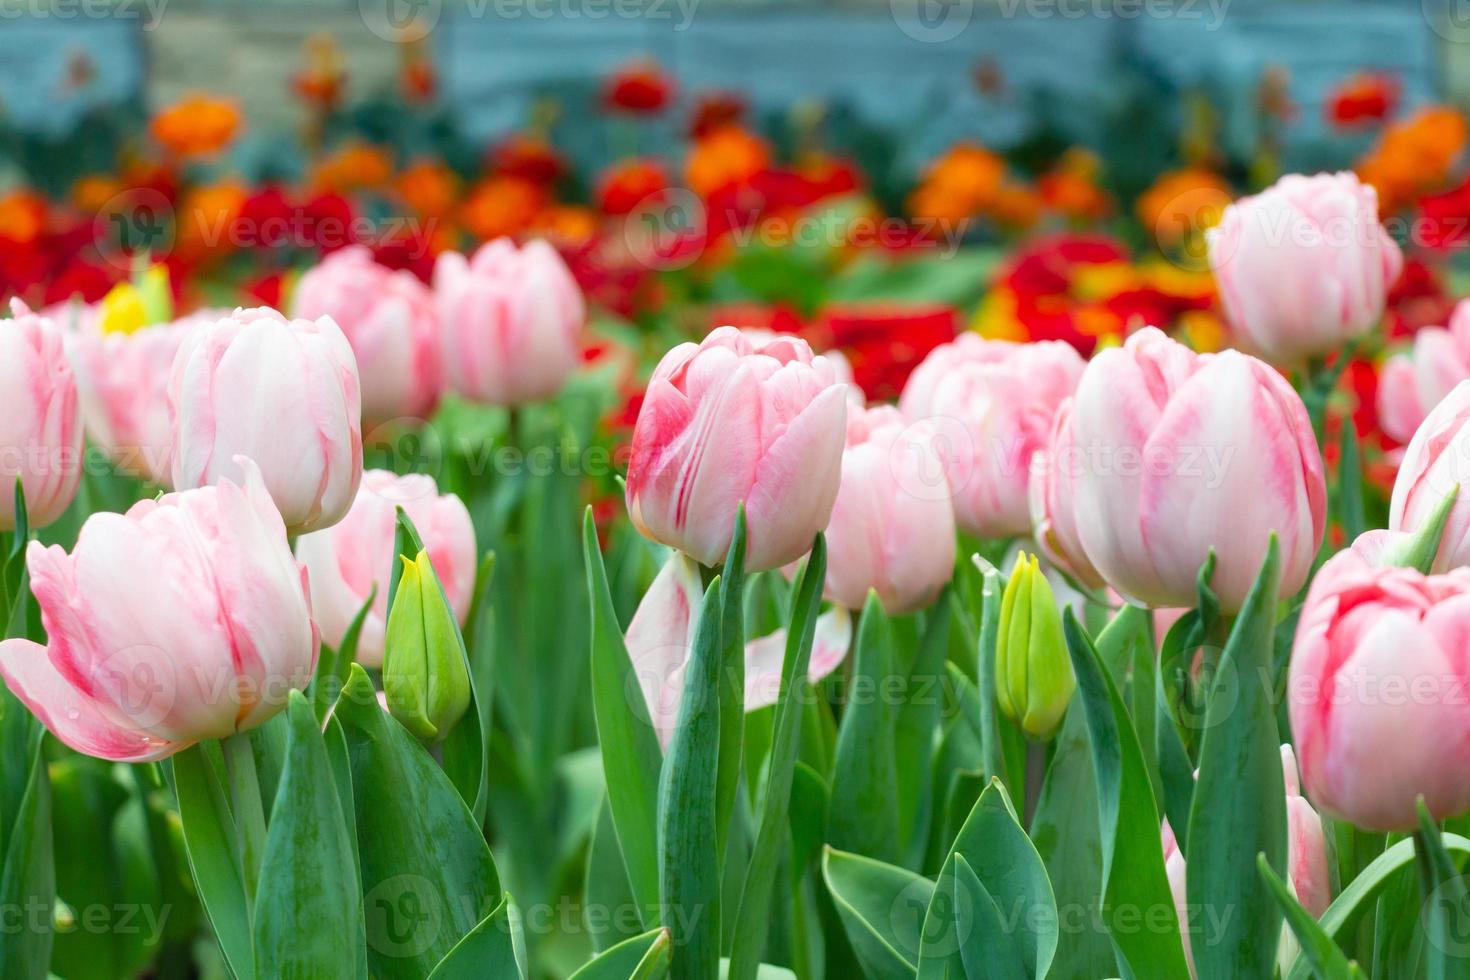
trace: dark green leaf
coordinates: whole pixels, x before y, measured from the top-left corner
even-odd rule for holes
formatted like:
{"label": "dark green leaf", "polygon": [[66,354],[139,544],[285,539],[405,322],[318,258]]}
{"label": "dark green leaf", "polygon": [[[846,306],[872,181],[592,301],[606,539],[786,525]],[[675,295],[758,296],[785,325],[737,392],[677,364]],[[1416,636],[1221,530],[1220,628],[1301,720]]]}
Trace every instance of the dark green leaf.
{"label": "dark green leaf", "polygon": [[227,962],[237,977],[247,978],[256,976],[252,937],[251,912],[241,860],[241,846],[220,772],[205,745],[197,744],[171,757],[183,836],[196,889]]}
{"label": "dark green leaf", "polygon": [[53,861],[52,802],[40,734],[39,729],[30,740],[30,772],[4,854],[3,868],[0,872],[0,905],[8,914],[4,935],[0,937],[0,977],[41,978],[46,976],[53,944],[52,912],[55,895],[55,873]]}
{"label": "dark green leaf", "polygon": [[1271,868],[1263,853],[1257,857],[1257,869],[1279,907],[1301,946],[1301,957],[1309,964],[1318,980],[1353,980],[1353,965],[1311,915],[1298,902],[1289,888]]}
{"label": "dark green leaf", "polygon": [[840,723],[829,806],[827,839],[832,847],[890,862],[898,860],[897,773],[893,752],[895,709],[884,694],[894,673],[891,624],[875,593],[870,591],[858,626],[847,706]]}

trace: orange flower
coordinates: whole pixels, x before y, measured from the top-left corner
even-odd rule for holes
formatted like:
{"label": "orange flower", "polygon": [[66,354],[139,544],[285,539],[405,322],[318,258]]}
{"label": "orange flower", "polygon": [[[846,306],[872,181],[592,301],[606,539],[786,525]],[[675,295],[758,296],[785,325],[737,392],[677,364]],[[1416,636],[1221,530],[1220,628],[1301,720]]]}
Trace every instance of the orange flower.
{"label": "orange flower", "polygon": [[554,205],[544,209],[532,223],[531,230],[555,244],[574,247],[587,244],[595,235],[598,229],[598,217],[591,208],[572,205]]}
{"label": "orange flower", "polygon": [[[923,180],[910,197],[907,209],[916,217],[950,225],[956,225],[995,205],[1006,178],[1006,165],[1001,157],[973,143],[959,143],[931,164]],[[1030,205],[1012,188],[1007,188],[1008,200],[1003,203],[1006,219],[1023,218]]]}
{"label": "orange flower", "polygon": [[1095,221],[1110,215],[1113,209],[1113,202],[1108,193],[1099,186],[1097,179],[1101,162],[1090,152],[1076,147],[1066,151],[1053,169],[1039,178],[1038,189],[1047,208],[1075,221]]}
{"label": "orange flower", "polygon": [[342,66],[343,59],[339,45],[330,34],[314,34],[306,39],[303,45],[305,66],[292,80],[292,88],[302,100],[322,110],[331,109],[339,103],[346,84],[346,73]]}
{"label": "orange flower", "polygon": [[80,178],[72,185],[70,196],[73,206],[79,211],[90,214],[99,213],[112,198],[126,190],[126,185],[119,178],[112,175],[96,174]]}
{"label": "orange flower", "polygon": [[169,153],[186,158],[212,155],[227,147],[237,134],[241,121],[241,114],[234,100],[214,98],[206,94],[193,94],[156,114],[150,128],[154,139]]}
{"label": "orange flower", "polygon": [[45,228],[47,217],[47,208],[45,199],[27,190],[22,189],[0,195],[0,238],[19,244],[30,244],[37,240]]}
{"label": "orange flower", "polygon": [[706,197],[729,186],[742,184],[770,165],[771,154],[768,145],[759,137],[736,125],[726,125],[696,141],[686,164],[686,177],[689,187],[698,194]]}
{"label": "orange flower", "polygon": [[390,180],[393,170],[392,156],[386,149],[354,140],[320,159],[313,169],[312,184],[317,192],[349,193],[353,190],[379,188]]}
{"label": "orange flower", "polygon": [[649,158],[636,158],[614,164],[604,171],[598,183],[597,198],[599,208],[608,215],[620,216],[629,214],[644,200],[667,189],[668,177],[663,166],[659,161]]}
{"label": "orange flower", "polygon": [[1036,224],[1040,217],[1043,205],[1040,195],[1027,185],[1017,182],[1005,182],[994,194],[987,209],[997,223],[1011,230],[1025,230]]}
{"label": "orange flower", "polygon": [[1163,174],[1136,201],[1136,212],[1140,221],[1155,237],[1161,246],[1170,246],[1192,240],[1206,229],[1218,223],[1232,197],[1231,187],[1208,168],[1188,167]]}
{"label": "orange flower", "polygon": [[177,253],[186,258],[195,259],[206,253],[228,251],[231,244],[229,230],[240,213],[249,195],[249,190],[243,183],[235,180],[228,180],[189,188],[180,204],[175,246]]}
{"label": "orange flower", "polygon": [[504,236],[517,236],[526,231],[545,205],[546,195],[543,189],[532,182],[516,177],[492,177],[482,181],[471,190],[462,208],[461,219],[465,228],[479,240],[485,241]]}
{"label": "orange flower", "polygon": [[1429,106],[1409,118],[1385,127],[1377,146],[1366,155],[1355,168],[1362,179],[1376,188],[1380,201],[1380,212],[1386,215],[1402,209],[1422,194],[1442,189],[1449,180],[1450,170],[1465,147],[1468,133],[1465,119],[1456,109],[1443,106]]}
{"label": "orange flower", "polygon": [[444,216],[457,200],[459,193],[459,179],[453,171],[435,158],[424,158],[413,163],[399,174],[395,182],[395,188],[410,210],[421,216],[435,218]]}

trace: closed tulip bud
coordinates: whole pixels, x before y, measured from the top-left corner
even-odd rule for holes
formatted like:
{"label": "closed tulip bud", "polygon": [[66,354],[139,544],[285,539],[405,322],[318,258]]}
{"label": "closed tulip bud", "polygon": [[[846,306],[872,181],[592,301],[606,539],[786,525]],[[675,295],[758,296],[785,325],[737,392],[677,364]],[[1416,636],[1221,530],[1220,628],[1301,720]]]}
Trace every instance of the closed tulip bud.
{"label": "closed tulip bud", "polygon": [[1228,613],[1240,609],[1265,556],[1270,534],[1275,531],[1281,547],[1280,596],[1292,595],[1304,584],[1325,532],[1326,490],[1322,459],[1302,400],[1278,372],[1260,360],[1233,350],[1201,356],[1150,327],[1132,334],[1122,347],[1098,352],[1086,368],[1071,406],[1072,456],[1057,463],[1067,467],[1078,538],[1089,562],[1109,585],[1132,600],[1157,608],[1194,605],[1198,573],[1213,549],[1217,560],[1211,585]]}
{"label": "closed tulip bud", "polygon": [[1402,252],[1379,221],[1377,192],[1350,173],[1288,174],[1262,193],[1242,199],[1226,208],[1219,225],[1207,233],[1210,262],[1230,325],[1250,347],[1281,363],[1293,363],[1339,350],[1344,344],[1373,327],[1384,313],[1387,292],[1402,271]]}
{"label": "closed tulip bud", "polygon": [[77,385],[64,348],[62,332],[51,319],[31,313],[22,303],[13,301],[14,319],[0,320],[0,531],[15,528],[15,487],[18,479],[24,492],[30,526],[42,527],[58,519],[74,499],[82,473],[82,432]]}
{"label": "closed tulip bud", "polygon": [[347,512],[355,496],[362,473],[361,402],[355,357],[343,334],[328,316],[315,321],[289,320],[273,309],[242,310],[190,330],[174,360],[168,390],[173,432],[171,471],[174,488],[187,489],[239,477],[232,461],[239,454],[253,459],[290,532],[299,534],[333,525]]}
{"label": "closed tulip bud", "polygon": [[1422,796],[1436,821],[1470,812],[1470,769],[1462,756],[1470,741],[1470,713],[1464,687],[1466,638],[1470,633],[1470,569],[1457,568],[1445,574],[1423,574],[1415,569],[1384,564],[1396,560],[1402,534],[1371,530],[1330,560],[1317,572],[1302,608],[1291,655],[1287,690],[1291,727],[1306,795],[1320,810],[1369,830],[1406,832],[1417,828],[1416,800]]}
{"label": "closed tulip bud", "polygon": [[285,707],[290,690],[306,688],[320,649],[302,568],[292,559],[283,522],[251,461],[237,462],[246,479],[143,500],[124,513],[95,513],[84,523],[72,553],[32,541],[26,555],[32,585],[49,641],[46,648],[23,638],[0,642],[0,673],[9,687],[60,741],[84,755],[137,763],[169,756],[200,740],[222,738],[262,725]]}
{"label": "closed tulip bud", "polygon": [[471,518],[463,502],[453,494],[440,494],[433,478],[422,474],[396,475],[384,470],[368,470],[349,513],[331,528],[301,536],[296,543],[296,555],[309,571],[313,610],[326,642],[336,649],[371,593],[375,598],[361,626],[355,660],[367,667],[382,666],[390,575],[398,560],[394,546],[397,527],[396,509],[401,506],[418,532],[459,623],[463,626],[471,605],[477,570],[476,538]]}
{"label": "closed tulip bud", "polygon": [[1470,565],[1470,495],[1465,488],[1470,488],[1470,381],[1457,384],[1420,424],[1404,453],[1394,485],[1390,503],[1389,528],[1394,531],[1419,532],[1452,492],[1457,496],[1445,525],[1433,570],[1442,571]]}
{"label": "closed tulip bud", "polygon": [[1003,593],[997,639],[996,666],[997,697],[1002,711],[1032,737],[1048,740],[1059,727],[1075,688],[1075,675],[1063,637],[1061,617],[1054,594],[1036,558],[1020,554]]}
{"label": "closed tulip bud", "polygon": [[468,670],[454,618],[426,551],[420,551],[413,562],[402,556],[403,569],[388,617],[383,665],[383,683],[389,711],[405,727],[425,742],[442,741],[470,706],[470,683]]}
{"label": "closed tulip bud", "polygon": [[632,521],[644,535],[675,548],[707,566],[722,560],[730,544],[739,505],[745,503],[748,529],[747,569],[754,572],[786,565],[808,551],[816,534],[827,526],[840,483],[847,405],[846,385],[839,383],[832,365],[797,337],[780,336],[758,347],[734,327],[720,327],[698,344],[683,343],[664,356],[651,377],[634,431],[627,480],[627,505]]}
{"label": "closed tulip bud", "polygon": [[1034,454],[1048,445],[1057,409],[1076,387],[1085,363],[1073,347],[1059,340],[1025,344],[983,338],[971,332],[933,350],[910,376],[900,399],[900,409],[911,422],[933,418],[958,526],[976,536],[1000,539],[1032,532],[1029,492],[1030,471]]}
{"label": "closed tulip bud", "polygon": [[390,269],[375,262],[368,248],[352,246],[333,253],[303,275],[293,294],[293,316],[311,321],[327,315],[342,329],[355,355],[361,382],[363,419],[370,424],[401,418],[427,419],[437,405],[443,386],[438,314],[430,290],[410,272]]}
{"label": "closed tulip bud", "polygon": [[544,241],[533,241],[520,248],[504,237],[483,245],[469,258],[453,251],[442,254],[435,267],[433,285],[441,323],[445,363],[450,385],[471,401],[511,406],[544,400],[556,394],[581,362],[581,339],[585,318],[585,303],[578,284],[556,250]]}

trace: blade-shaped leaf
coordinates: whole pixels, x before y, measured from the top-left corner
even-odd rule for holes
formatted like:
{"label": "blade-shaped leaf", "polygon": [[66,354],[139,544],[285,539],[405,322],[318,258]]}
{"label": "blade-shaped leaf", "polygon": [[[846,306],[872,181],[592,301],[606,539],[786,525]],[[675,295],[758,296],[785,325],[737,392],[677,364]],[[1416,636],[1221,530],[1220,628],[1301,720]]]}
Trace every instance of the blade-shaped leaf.
{"label": "blade-shaped leaf", "polygon": [[1289,888],[1274,871],[1263,854],[1257,856],[1257,870],[1268,887],[1301,947],[1300,955],[1309,963],[1318,980],[1354,980],[1354,966],[1311,915],[1298,902]]}
{"label": "blade-shaped leaf", "polygon": [[498,980],[526,980],[528,974],[517,912],[508,893],[500,904],[451,950],[429,975],[429,980],[481,980],[492,977]]}
{"label": "blade-shaped leaf", "polygon": [[835,848],[892,863],[898,859],[897,775],[894,754],[894,708],[883,694],[894,672],[891,624],[875,593],[870,591],[858,626],[848,704],[839,727],[829,806],[827,841]]}
{"label": "blade-shaped leaf", "polygon": [[732,539],[721,576],[720,608],[721,612],[719,688],[720,728],[716,807],[716,849],[723,867],[730,822],[740,781],[745,716],[744,707],[745,669],[744,616],[746,528],[745,508],[742,503],[738,508]]}
{"label": "blade-shaped leaf", "polygon": [[829,849],[824,852],[823,875],[849,941],[869,980],[913,980],[919,954],[923,924],[935,892],[935,882],[907,870],[862,856]]}
{"label": "blade-shaped leaf", "polygon": [[55,896],[55,870],[53,860],[52,800],[39,727],[30,740],[30,772],[4,854],[3,866],[0,870],[0,907],[10,912],[4,934],[0,939],[0,976],[21,978],[46,977],[53,944],[52,910]]}
{"label": "blade-shaped leaf", "polygon": [[653,980],[666,974],[671,957],[671,938],[667,929],[657,929],[623,941],[607,950],[584,965],[571,975],[570,980]]}
{"label": "blade-shaped leaf", "polygon": [[250,908],[241,860],[241,845],[220,772],[204,744],[198,744],[172,756],[172,767],[183,836],[196,889],[227,962],[237,977],[255,977],[255,969]]}

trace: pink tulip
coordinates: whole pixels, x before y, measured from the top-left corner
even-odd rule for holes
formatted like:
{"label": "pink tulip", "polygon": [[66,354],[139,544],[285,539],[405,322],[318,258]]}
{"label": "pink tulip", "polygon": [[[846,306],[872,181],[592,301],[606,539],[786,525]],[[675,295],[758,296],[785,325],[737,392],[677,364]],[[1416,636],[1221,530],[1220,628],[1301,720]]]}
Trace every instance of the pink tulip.
{"label": "pink tulip", "polygon": [[1422,794],[1436,820],[1470,811],[1470,769],[1461,758],[1470,742],[1470,706],[1465,683],[1470,661],[1470,569],[1460,568],[1443,575],[1424,575],[1410,568],[1382,566],[1384,544],[1395,536],[1390,532],[1370,532],[1324,565],[1315,577],[1300,616],[1291,658],[1287,692],[1292,730],[1307,795],[1321,810],[1369,830],[1408,831],[1417,827],[1416,798]]}
{"label": "pink tulip", "polygon": [[1470,301],[1461,301],[1454,309],[1447,328],[1425,327],[1415,333],[1411,351],[1393,356],[1383,365],[1378,386],[1378,410],[1384,432],[1399,442],[1407,443],[1432,409],[1442,401],[1460,382],[1470,379]]}
{"label": "pink tulip", "polygon": [[437,311],[431,292],[411,272],[391,270],[376,263],[366,247],[352,246],[333,253],[303,275],[293,294],[293,317],[315,320],[327,315],[340,326],[353,349],[361,381],[363,418],[369,424],[404,418],[424,420],[432,414],[444,385]]}
{"label": "pink tulip", "polygon": [[442,326],[444,354],[449,381],[456,391],[473,401],[514,406],[555,396],[581,361],[581,336],[586,314],[581,290],[557,252],[544,241],[533,241],[519,249],[507,238],[485,244],[468,260],[456,251],[440,255],[434,274],[434,290]]}
{"label": "pink tulip", "polygon": [[273,309],[243,310],[190,331],[173,362],[168,395],[173,431],[171,469],[174,487],[182,490],[242,477],[234,459],[243,454],[256,462],[290,532],[302,533],[330,526],[343,517],[355,497],[362,471],[361,409],[358,377],[352,349],[332,319],[288,320]]}
{"label": "pink tulip", "polygon": [[839,485],[847,403],[846,386],[837,382],[831,364],[796,337],[781,337],[759,348],[733,327],[721,327],[697,344],[683,343],[664,356],[650,380],[634,431],[627,481],[627,506],[633,522],[646,536],[676,548],[707,566],[721,562],[729,546],[740,502],[745,503],[748,533],[746,561],[751,572],[778,567],[801,557],[828,522]]}
{"label": "pink tulip", "polygon": [[1461,382],[1431,410],[1414,434],[1404,452],[1390,501],[1389,526],[1391,530],[1412,532],[1420,528],[1458,485],[1462,487],[1446,524],[1433,570],[1442,571],[1470,564],[1470,425],[1470,382]]}
{"label": "pink tulip", "polygon": [[0,320],[0,531],[15,529],[15,487],[18,479],[24,491],[29,525],[40,528],[58,519],[74,499],[82,473],[82,428],[76,382],[65,352],[62,332],[50,319],[35,314],[18,301],[12,301],[13,319]]}
{"label": "pink tulip", "polygon": [[1113,588],[1133,600],[1155,607],[1193,606],[1198,572],[1213,548],[1217,557],[1212,585],[1226,611],[1239,610],[1264,560],[1270,534],[1275,531],[1281,546],[1280,596],[1291,595],[1305,582],[1325,529],[1326,495],[1322,460],[1302,400],[1279,373],[1259,360],[1234,350],[1200,356],[1151,327],[1132,334],[1123,347],[1100,351],[1086,369],[1072,405],[1073,459],[1063,461],[1073,485],[1078,538],[1089,561]]}
{"label": "pink tulip", "polygon": [[1081,544],[1074,504],[1078,460],[1071,420],[1072,399],[1068,397],[1058,409],[1051,436],[1045,447],[1035,454],[1029,480],[1029,498],[1034,537],[1039,550],[1049,563],[1064,571],[1084,587],[1095,590],[1104,587],[1103,579],[1089,561]]}
{"label": "pink tulip", "polygon": [[[1331,904],[1331,883],[1325,833],[1320,816],[1300,793],[1296,758],[1290,745],[1281,745],[1281,753],[1287,816],[1287,883],[1304,909],[1314,917],[1320,917]],[[1180,920],[1182,937],[1192,978],[1195,974],[1192,957],[1193,933],[1204,939],[1215,924],[1198,914],[1198,908],[1190,905],[1186,892],[1186,862],[1170,824],[1165,819],[1161,832],[1167,878]],[[1284,972],[1295,958],[1298,946],[1289,926],[1283,925],[1276,958]]]}
{"label": "pink tulip", "polygon": [[826,531],[828,559],[825,588],[829,599],[852,610],[861,610],[870,589],[876,591],[887,613],[899,616],[929,605],[952,576],[956,551],[954,520],[933,430],[926,421],[907,426],[902,415],[892,405],[868,409],[850,406],[847,423],[847,443],[841,461],[841,482]]}
{"label": "pink tulip", "polygon": [[1377,192],[1350,173],[1306,175],[1288,174],[1261,194],[1241,199],[1226,208],[1219,226],[1207,232],[1210,259],[1227,317],[1236,333],[1249,345],[1274,360],[1288,364],[1331,353],[1373,327],[1383,315],[1386,295],[1402,270],[1401,250],[1379,222]]}
{"label": "pink tulip", "polygon": [[261,725],[286,706],[289,690],[305,688],[314,669],[320,643],[308,600],[304,571],[291,557],[284,524],[252,463],[244,458],[236,463],[244,479],[140,501],[125,514],[95,513],[84,523],[73,552],[32,542],[26,555],[31,583],[49,639],[47,647],[20,638],[0,642],[0,676],[57,738],[78,752],[110,760],[139,762],[164,758],[202,739],[220,738]]}
{"label": "pink tulip", "polygon": [[81,320],[69,339],[69,349],[78,380],[85,429],[92,442],[107,453],[122,470],[165,487],[170,483],[169,453],[172,436],[167,390],[173,359],[190,330],[228,315],[224,310],[199,312],[172,322],[147,326],[130,333],[102,331],[93,318]]}
{"label": "pink tulip", "polygon": [[345,517],[333,527],[299,537],[295,553],[310,575],[312,606],[326,642],[336,648],[376,584],[377,593],[359,634],[356,661],[376,668],[382,665],[390,574],[395,560],[396,507],[402,506],[418,531],[459,623],[463,625],[471,607],[477,570],[476,535],[465,505],[455,494],[440,494],[433,478],[423,475],[398,476],[384,470],[365,471],[355,501]]}
{"label": "pink tulip", "polygon": [[[684,687],[684,679],[699,623],[703,593],[699,566],[687,556],[675,550],[669,558],[642,599],[625,634],[625,644],[653,727],[665,749],[673,735]],[[745,710],[752,711],[777,702],[786,641],[785,629],[750,642],[746,648]],[[807,677],[814,683],[829,675],[846,656],[852,637],[852,617],[840,604],[818,617]]]}
{"label": "pink tulip", "polygon": [[1033,455],[1048,443],[1058,407],[1073,392],[1085,363],[1073,347],[1059,340],[1027,344],[985,339],[972,332],[934,349],[907,380],[899,405],[908,420],[934,419],[959,527],[983,538],[1004,538],[1031,533],[1028,492],[1029,472]]}

